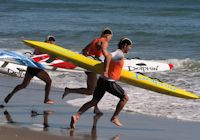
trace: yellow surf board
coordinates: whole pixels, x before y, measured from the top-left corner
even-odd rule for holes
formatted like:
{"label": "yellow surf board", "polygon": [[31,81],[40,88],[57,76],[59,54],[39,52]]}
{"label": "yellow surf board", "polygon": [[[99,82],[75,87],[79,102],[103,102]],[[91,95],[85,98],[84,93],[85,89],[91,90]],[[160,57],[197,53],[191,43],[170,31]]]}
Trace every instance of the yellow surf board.
{"label": "yellow surf board", "polygon": [[[147,76],[132,72],[125,70],[124,69],[121,73],[120,81],[124,82],[131,85],[139,87],[145,89],[172,96],[189,99],[199,99],[200,97],[194,93],[185,90],[171,85],[148,77]],[[96,73],[101,74],[103,71],[103,63],[90,58],[88,58],[83,55],[74,52],[64,48],[60,46],[55,45],[43,42],[27,40],[24,40],[24,43],[29,46],[36,49],[40,50],[42,52],[50,54],[65,61],[69,61],[76,65],[85,69],[87,69]]]}

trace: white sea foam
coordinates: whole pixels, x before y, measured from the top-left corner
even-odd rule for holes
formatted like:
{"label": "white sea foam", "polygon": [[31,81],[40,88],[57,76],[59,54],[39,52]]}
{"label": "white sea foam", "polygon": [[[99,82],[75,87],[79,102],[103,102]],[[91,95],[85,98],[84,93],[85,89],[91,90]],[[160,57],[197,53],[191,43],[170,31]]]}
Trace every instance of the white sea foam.
{"label": "white sea foam", "polygon": [[[159,94],[141,89],[131,86],[127,86],[124,88],[128,94],[129,98],[129,100],[127,104],[124,109],[124,111],[129,112],[134,112],[143,114],[147,115],[151,115],[159,117],[173,118],[181,120],[190,121],[200,121],[200,112],[199,107],[200,109],[200,103],[199,101],[189,100],[182,99]],[[106,93],[103,99],[100,101],[99,106],[101,109],[110,110],[114,110],[118,101],[120,100],[115,97],[114,97],[108,93]],[[67,101],[66,102],[74,106],[81,106],[92,98],[92,96],[86,96],[85,98],[81,98]]]}
{"label": "white sea foam", "polygon": [[[124,109],[124,111],[133,112],[160,117],[172,118],[181,120],[190,121],[200,121],[200,102],[197,100],[188,100],[169,96],[149,91],[129,85],[123,83],[119,83],[124,89],[128,95],[130,99]],[[200,62],[195,60],[187,59],[180,60],[176,59],[171,59],[167,60],[155,60],[159,62],[171,63],[175,66],[173,70],[164,72],[156,73],[148,73],[148,76],[154,77],[159,79],[170,84],[174,85],[187,90],[195,92],[196,94],[200,94],[200,88],[199,83],[200,71],[197,71],[200,65]],[[71,88],[82,87],[86,87],[86,76],[84,73],[62,72],[58,72],[48,71],[52,79],[52,86],[64,89],[66,86]],[[118,99],[107,92],[104,97],[100,102],[99,105],[101,109],[110,110],[114,110],[118,101]],[[87,101],[91,100],[92,96],[85,96],[85,98],[81,98],[65,101],[69,104],[80,107]],[[44,82],[40,80],[32,80],[36,82],[43,84]]]}
{"label": "white sea foam", "polygon": [[[124,111],[133,112],[160,117],[172,118],[180,120],[189,121],[200,121],[200,100],[188,100],[169,96],[156,93],[132,86],[120,83],[127,93],[130,99],[124,109]],[[195,92],[196,94],[200,94],[200,90],[199,83],[200,72],[196,71],[196,67],[199,67],[200,62],[193,60],[188,59],[182,60],[170,59],[172,60],[159,61],[162,62],[175,63],[176,66],[175,69],[170,72],[166,72],[156,73],[149,74],[149,76],[155,77],[159,79],[187,90]],[[107,92],[101,101],[100,100],[99,106],[101,109],[110,110],[114,110],[119,99],[113,96],[108,93]],[[66,101],[69,104],[80,107],[81,106],[88,101],[91,100],[92,96],[87,96],[84,98],[82,98]],[[187,63],[192,63],[197,65],[190,70],[187,70]]]}

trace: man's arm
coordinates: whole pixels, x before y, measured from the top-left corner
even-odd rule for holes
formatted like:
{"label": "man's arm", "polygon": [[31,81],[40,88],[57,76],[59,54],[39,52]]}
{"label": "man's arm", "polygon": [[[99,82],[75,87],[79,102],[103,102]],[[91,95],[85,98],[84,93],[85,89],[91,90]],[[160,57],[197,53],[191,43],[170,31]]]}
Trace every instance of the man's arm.
{"label": "man's arm", "polygon": [[108,73],[110,62],[112,58],[112,56],[107,50],[108,43],[104,43],[100,42],[102,43],[97,45],[101,46],[102,54],[103,54],[105,58],[104,63],[104,70],[103,77],[108,77]]}
{"label": "man's arm", "polygon": [[109,78],[108,77],[108,73],[109,67],[112,57],[112,55],[111,54],[107,52],[107,55],[105,57],[104,64],[104,68],[103,77]]}
{"label": "man's arm", "polygon": [[109,54],[107,50],[108,43],[106,42],[107,43],[102,43],[101,46],[102,52],[105,58],[106,58],[107,54],[108,56]]}

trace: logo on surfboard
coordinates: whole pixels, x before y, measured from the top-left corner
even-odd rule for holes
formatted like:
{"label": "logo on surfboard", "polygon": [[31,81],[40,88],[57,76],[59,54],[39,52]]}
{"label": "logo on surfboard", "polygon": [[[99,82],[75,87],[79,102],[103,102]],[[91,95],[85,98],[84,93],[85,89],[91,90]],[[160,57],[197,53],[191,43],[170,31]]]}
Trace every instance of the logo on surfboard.
{"label": "logo on surfboard", "polygon": [[134,72],[138,71],[142,72],[151,71],[158,71],[159,66],[152,66],[148,67],[147,65],[143,63],[138,63],[140,64],[135,64],[140,67],[127,66],[128,70],[129,71],[133,71]]}

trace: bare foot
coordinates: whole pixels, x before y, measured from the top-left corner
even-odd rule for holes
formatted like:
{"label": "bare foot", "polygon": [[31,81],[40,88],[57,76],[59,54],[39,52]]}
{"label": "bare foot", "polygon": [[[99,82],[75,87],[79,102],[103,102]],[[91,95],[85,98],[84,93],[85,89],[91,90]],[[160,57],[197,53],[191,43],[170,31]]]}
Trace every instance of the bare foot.
{"label": "bare foot", "polygon": [[76,123],[78,122],[79,118],[79,116],[75,115],[74,114],[71,118],[70,127],[71,129],[75,129]]}
{"label": "bare foot", "polygon": [[49,105],[54,104],[55,104],[55,101],[48,99],[48,100],[43,102],[46,104],[51,104]]}
{"label": "bare foot", "polygon": [[118,117],[112,117],[111,120],[111,122],[118,126],[119,127],[123,126]]}
{"label": "bare foot", "polygon": [[62,99],[65,99],[63,98],[69,94],[69,88],[66,87],[64,92],[62,96]]}

